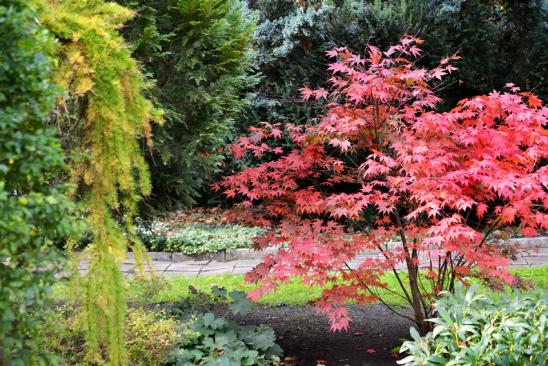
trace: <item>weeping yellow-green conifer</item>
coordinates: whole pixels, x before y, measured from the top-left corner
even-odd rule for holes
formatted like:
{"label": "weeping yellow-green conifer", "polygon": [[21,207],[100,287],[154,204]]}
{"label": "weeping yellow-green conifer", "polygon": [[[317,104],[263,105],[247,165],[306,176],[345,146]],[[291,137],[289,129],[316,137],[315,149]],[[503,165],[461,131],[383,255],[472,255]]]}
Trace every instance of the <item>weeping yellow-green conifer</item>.
{"label": "weeping yellow-green conifer", "polygon": [[58,63],[54,81],[65,90],[65,95],[58,102],[56,119],[60,132],[65,135],[63,142],[72,157],[72,180],[79,187],[76,199],[83,203],[86,213],[86,222],[93,239],[86,252],[90,259],[89,272],[78,282],[82,291],[81,307],[87,335],[87,363],[99,362],[105,348],[108,355],[108,364],[115,366],[128,364],[123,343],[123,329],[126,306],[124,278],[119,269],[129,245],[139,254],[140,245],[134,238],[135,231],[132,220],[140,197],[149,193],[150,189],[148,170],[140,148],[140,139],[150,140],[150,122],[160,116],[143,94],[147,87],[138,65],[117,30],[134,15],[130,10],[116,4],[98,0],[34,0],[38,8],[39,21],[56,36],[59,43],[56,56]]}

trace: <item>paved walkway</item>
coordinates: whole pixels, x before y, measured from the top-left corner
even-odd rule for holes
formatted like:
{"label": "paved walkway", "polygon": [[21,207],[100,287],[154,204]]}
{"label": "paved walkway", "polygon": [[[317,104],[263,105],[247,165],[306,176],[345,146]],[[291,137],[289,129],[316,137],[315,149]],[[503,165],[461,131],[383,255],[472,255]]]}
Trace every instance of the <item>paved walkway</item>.
{"label": "paved walkway", "polygon": [[[244,274],[250,270],[262,261],[263,253],[254,252],[250,250],[234,250],[231,254],[215,255],[213,259],[192,260],[194,259],[182,255],[167,253],[150,253],[151,260],[150,265],[157,275],[166,276],[204,276],[219,274]],[[516,239],[527,250],[518,256],[517,260],[512,263],[513,266],[522,266],[543,265],[548,264],[548,237],[530,239]],[[135,262],[130,254],[122,266],[122,271],[129,277],[135,275]],[[365,259],[379,257],[371,251],[358,256],[348,264],[354,268],[360,265]],[[83,260],[80,264],[80,271],[84,273],[88,270],[87,262]]]}

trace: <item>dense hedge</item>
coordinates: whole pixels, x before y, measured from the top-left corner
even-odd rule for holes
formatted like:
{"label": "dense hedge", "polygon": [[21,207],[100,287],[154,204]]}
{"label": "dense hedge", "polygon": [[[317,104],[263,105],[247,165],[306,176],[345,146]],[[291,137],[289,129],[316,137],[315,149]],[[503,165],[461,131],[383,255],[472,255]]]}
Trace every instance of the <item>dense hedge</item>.
{"label": "dense hedge", "polygon": [[548,9],[542,0],[515,1],[497,0],[338,0],[334,1],[324,0],[250,0],[249,4],[257,18],[258,25],[254,35],[254,45],[256,49],[255,66],[263,78],[254,90],[253,112],[239,118],[239,126],[255,125],[260,121],[301,123],[316,115],[309,104],[301,102],[298,89],[307,84],[312,87],[323,86],[328,65],[324,52],[336,47],[345,46],[357,53],[364,53],[366,44],[373,44],[383,49],[396,42],[404,34],[413,34],[425,39],[424,55],[418,64],[431,67],[443,57],[459,52],[463,59],[458,65],[459,70],[440,87],[439,94],[450,107],[464,97],[489,93],[493,90],[501,90],[505,83],[512,82],[526,90],[533,89],[544,100],[548,95],[548,86],[545,73],[548,61],[548,49],[544,46],[548,41]]}
{"label": "dense hedge", "polygon": [[55,184],[54,177],[64,170],[63,151],[56,141],[54,132],[45,122],[45,117],[52,111],[56,89],[46,81],[50,74],[50,64],[46,54],[51,51],[53,41],[36,20],[36,15],[29,8],[27,0],[5,0],[0,7],[0,125],[0,364],[13,366],[53,364],[55,359],[40,347],[40,330],[49,311],[48,294],[62,259],[52,243],[63,239],[73,231],[70,212],[74,208],[65,196],[66,187]]}

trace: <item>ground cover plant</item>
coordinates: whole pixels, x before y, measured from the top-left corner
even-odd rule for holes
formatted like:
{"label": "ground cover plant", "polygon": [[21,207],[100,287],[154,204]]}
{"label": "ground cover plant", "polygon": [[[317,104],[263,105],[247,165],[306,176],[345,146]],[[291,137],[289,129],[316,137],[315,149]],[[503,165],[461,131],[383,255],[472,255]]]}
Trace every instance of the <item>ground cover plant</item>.
{"label": "ground cover plant", "polygon": [[199,255],[209,253],[214,253],[231,249],[242,248],[252,248],[254,245],[254,238],[264,234],[265,229],[258,227],[243,226],[236,224],[199,224],[193,223],[178,227],[166,226],[159,222],[154,222],[145,226],[141,226],[137,228],[137,235],[147,250],[152,251],[162,251],[186,254],[187,255]]}
{"label": "ground cover plant", "polygon": [[276,336],[273,330],[265,325],[242,325],[228,319],[226,315],[245,315],[252,309],[253,305],[243,292],[236,290],[230,291],[218,286],[213,286],[211,293],[206,293],[189,286],[193,298],[198,301],[190,302],[191,306],[216,307],[220,304],[224,304],[227,310],[223,314],[217,315],[209,311],[198,313],[190,326],[190,331],[182,341],[182,347],[172,355],[172,360],[178,365],[192,364],[197,365],[223,364],[234,365],[278,365],[283,351],[276,343]]}
{"label": "ground cover plant", "polygon": [[259,236],[265,232],[265,228],[247,226],[242,223],[233,223],[226,221],[226,211],[218,208],[209,208],[197,207],[191,210],[176,211],[162,217],[157,217],[152,220],[142,220],[137,224],[136,235],[148,251],[163,251],[193,255],[199,255],[239,248],[254,248],[254,238]]}
{"label": "ground cover plant", "polygon": [[[457,282],[470,275],[508,282],[515,281],[506,269],[511,251],[505,240],[515,229],[530,237],[548,227],[546,182],[548,169],[539,163],[548,156],[548,139],[544,128],[548,112],[537,97],[510,84],[505,91],[463,100],[450,112],[438,113],[435,108],[441,101],[435,92],[444,76],[456,70],[451,61],[460,59],[458,55],[442,59],[438,66],[430,70],[416,67],[412,60],[421,54],[421,39],[406,36],[384,52],[370,45],[365,58],[342,47],[326,53],[333,59],[329,90],[304,86],[301,90],[304,99],[326,100],[326,111],[305,126],[263,123],[230,147],[236,158],[252,155],[267,158],[266,162],[223,179],[216,187],[239,201],[237,212],[240,218],[254,206],[249,221],[272,227],[280,226],[262,239],[262,246],[286,243],[287,247],[268,257],[246,277],[262,284],[249,295],[256,300],[293,276],[300,276],[306,284],[334,283],[316,303],[319,311],[329,316],[333,330],[348,329],[349,317],[343,305],[350,299],[363,303],[380,300],[378,289],[392,290],[381,279],[388,270],[397,278],[405,300],[414,310],[414,320],[423,334],[431,327],[426,319],[432,316],[432,302],[441,291],[454,289]],[[380,257],[366,260],[357,268],[351,269],[347,263],[364,250],[377,250]],[[287,135],[296,147],[286,148],[268,144]],[[404,284],[397,270],[399,265],[405,266],[408,283]],[[401,244],[394,250],[386,244],[397,237]],[[352,225],[363,232],[352,233]],[[338,275],[345,279],[337,284]]]}
{"label": "ground cover plant", "polygon": [[[244,315],[254,307],[243,292],[233,289],[229,291],[219,286],[212,286],[207,293],[189,285],[183,299],[177,302],[167,303],[163,300],[155,304],[151,296],[159,293],[165,284],[160,278],[154,281],[137,282],[139,291],[131,292],[130,302],[124,334],[124,343],[127,350],[128,364],[138,366],[181,365],[211,365],[215,364],[246,365],[278,365],[282,351],[276,342],[274,331],[266,325],[242,325],[230,320],[229,316]],[[86,358],[85,329],[85,320],[68,297],[59,298],[55,312],[44,325],[40,332],[43,338],[42,347],[56,356],[53,360],[61,365],[84,365],[90,363]],[[99,358],[90,364],[104,364]],[[102,347],[100,352],[106,352],[107,348]]]}

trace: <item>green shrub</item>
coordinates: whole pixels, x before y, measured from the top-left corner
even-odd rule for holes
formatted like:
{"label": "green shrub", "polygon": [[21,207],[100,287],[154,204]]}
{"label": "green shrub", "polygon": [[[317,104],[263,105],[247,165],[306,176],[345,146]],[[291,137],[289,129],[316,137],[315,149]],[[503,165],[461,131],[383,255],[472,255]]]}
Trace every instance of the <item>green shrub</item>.
{"label": "green shrub", "polygon": [[[163,312],[136,308],[128,311],[125,335],[125,342],[131,366],[152,366],[165,364],[169,355],[177,346],[181,335],[175,320],[166,316]],[[57,309],[56,314],[43,330],[44,339],[48,339],[43,348],[60,356],[62,360],[61,365],[74,366],[85,364],[85,340],[82,322],[72,306],[64,306]],[[104,364],[99,359],[95,364]]]}
{"label": "green shrub", "polygon": [[147,228],[140,228],[138,232],[141,240],[149,250],[158,251],[165,251],[181,253],[188,255],[196,255],[221,251],[228,249],[245,248],[252,247],[254,238],[266,232],[264,228],[242,226],[229,224],[217,225],[189,224],[180,228],[171,229],[160,224],[153,224]]}
{"label": "green shrub", "polygon": [[478,293],[478,286],[473,286],[466,290],[460,285],[454,295],[447,295],[437,302],[437,317],[431,320],[435,325],[432,331],[422,338],[413,327],[410,333],[414,340],[405,342],[399,352],[406,352],[410,355],[397,363],[408,365],[479,365],[523,366],[545,365],[548,360],[548,346],[546,335],[548,328],[548,294],[543,290],[539,292],[518,292],[503,295]]}
{"label": "green shrub", "polygon": [[165,317],[163,313],[133,309],[128,312],[128,316],[126,336],[126,346],[133,365],[151,366],[164,364],[167,358],[177,344],[180,336],[178,334],[175,320]]}

